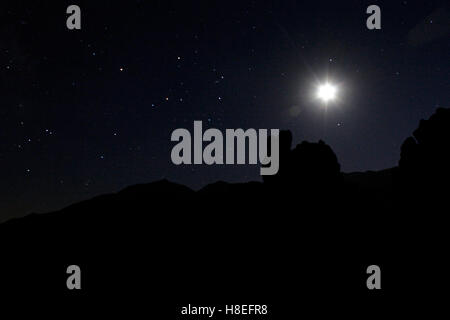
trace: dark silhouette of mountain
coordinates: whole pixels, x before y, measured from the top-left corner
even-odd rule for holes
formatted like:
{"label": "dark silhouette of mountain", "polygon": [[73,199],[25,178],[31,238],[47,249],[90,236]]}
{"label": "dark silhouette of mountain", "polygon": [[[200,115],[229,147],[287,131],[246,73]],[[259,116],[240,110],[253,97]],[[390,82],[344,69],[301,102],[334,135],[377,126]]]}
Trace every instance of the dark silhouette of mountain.
{"label": "dark silhouette of mountain", "polygon": [[403,187],[407,189],[411,192],[418,193],[440,194],[447,193],[448,187],[444,188],[450,177],[450,109],[438,108],[435,113],[427,120],[421,120],[418,128],[413,132],[413,136],[406,139],[401,148],[401,158],[399,162],[400,174],[403,181]]}
{"label": "dark silhouette of mountain", "polygon": [[301,190],[306,192],[315,191],[326,188],[330,190],[334,188],[341,178],[340,171],[340,166],[336,156],[330,147],[322,141],[315,143],[310,143],[305,141],[298,145],[293,149],[291,149],[292,139],[292,134],[288,131],[282,131],[280,134],[280,168],[278,173],[274,176],[264,176],[264,183],[269,187],[282,188],[286,190]]}
{"label": "dark silhouette of mountain", "polygon": [[[159,307],[154,317],[167,317],[162,308],[183,302],[227,299],[246,303],[257,300],[276,304],[280,300],[275,319],[296,315],[299,295],[308,310],[325,315],[341,313],[344,301],[355,301],[354,316],[376,304],[381,308],[393,307],[398,301],[408,301],[408,305],[423,304],[425,299],[417,290],[434,293],[436,283],[443,284],[442,274],[438,271],[448,266],[442,250],[448,239],[444,221],[447,205],[446,199],[432,196],[449,191],[441,185],[449,176],[450,109],[438,109],[429,120],[421,121],[419,128],[403,143],[399,167],[376,172],[342,174],[336,155],[322,140],[317,143],[302,142],[292,149],[292,134],[286,130],[280,133],[280,169],[277,175],[264,177],[264,182],[235,183],[217,182],[196,192],[187,187],[164,180],[130,187],[117,193],[99,196],[52,213],[31,215],[0,224],[0,238],[2,245],[1,284],[11,292],[15,289],[58,294],[70,298],[74,296],[121,301],[144,302],[148,293],[152,298],[146,302]],[[365,285],[366,267],[377,263],[385,272],[385,289],[382,294],[368,291]],[[69,264],[79,264],[84,273],[84,287],[79,294],[65,288],[66,269]],[[321,309],[322,301],[327,301],[329,308]],[[374,311],[368,317],[375,317],[379,314]],[[401,302],[396,308],[403,311]]]}

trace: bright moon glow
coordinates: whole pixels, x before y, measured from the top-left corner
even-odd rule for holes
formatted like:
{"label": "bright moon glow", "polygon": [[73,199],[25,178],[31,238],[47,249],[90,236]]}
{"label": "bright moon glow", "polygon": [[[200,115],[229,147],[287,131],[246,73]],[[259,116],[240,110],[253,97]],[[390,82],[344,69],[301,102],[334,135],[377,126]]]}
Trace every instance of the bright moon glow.
{"label": "bright moon glow", "polygon": [[336,87],[328,83],[324,84],[319,86],[317,94],[318,98],[319,98],[325,102],[327,102],[334,99],[336,95]]}

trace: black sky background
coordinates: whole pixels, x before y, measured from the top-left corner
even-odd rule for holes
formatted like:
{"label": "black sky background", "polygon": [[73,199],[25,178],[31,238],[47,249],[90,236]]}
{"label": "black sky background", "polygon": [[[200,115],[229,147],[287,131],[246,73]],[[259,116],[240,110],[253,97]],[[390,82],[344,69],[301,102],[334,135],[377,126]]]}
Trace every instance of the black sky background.
{"label": "black sky background", "polygon": [[[2,1],[0,8],[0,220],[30,212],[52,210],[98,194],[117,191],[126,186],[165,178],[197,188],[218,180],[235,181],[260,180],[259,166],[174,166],[170,159],[170,133],[177,128],[192,128],[194,120],[202,120],[205,127],[224,128],[269,128],[291,129],[295,142],[325,140],[335,151],[344,172],[385,169],[397,165],[402,142],[418,125],[420,119],[429,117],[438,106],[447,107],[450,99],[449,60],[450,10],[445,1],[210,1],[206,2],[166,1]],[[325,120],[323,108],[312,98],[315,84],[327,77],[340,86],[339,101],[328,108]],[[80,5],[82,14],[82,30],[71,31],[66,28],[66,7],[71,4]],[[382,29],[373,31],[366,29],[366,7],[371,4],[380,5],[382,15]]]}

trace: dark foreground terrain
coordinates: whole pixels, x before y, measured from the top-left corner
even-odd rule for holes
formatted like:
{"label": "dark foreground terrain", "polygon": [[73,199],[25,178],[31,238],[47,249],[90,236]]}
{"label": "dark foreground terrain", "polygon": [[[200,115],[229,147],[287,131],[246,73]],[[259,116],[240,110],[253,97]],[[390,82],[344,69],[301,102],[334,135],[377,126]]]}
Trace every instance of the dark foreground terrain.
{"label": "dark foreground terrain", "polygon": [[[189,304],[218,307],[227,304],[266,304],[270,313],[265,316],[233,316],[215,315],[214,318],[255,319],[329,318],[336,316],[357,319],[415,316],[434,318],[433,313],[443,314],[448,300],[448,200],[450,110],[440,108],[430,119],[422,122],[412,137],[405,141],[399,166],[388,170],[344,175],[332,150],[325,143],[301,143],[292,149],[290,132],[282,132],[280,173],[261,182],[238,184],[219,182],[195,192],[186,187],[164,180],[148,184],[130,187],[116,194],[104,195],[52,213],[30,215],[24,218],[9,221],[0,225],[0,238],[2,245],[0,282],[2,294],[16,301],[33,301],[50,308],[61,307],[69,313],[125,316],[130,319],[144,316],[157,319],[207,319],[207,315],[186,317],[180,314],[180,308]],[[82,273],[82,290],[67,290],[67,267],[73,264],[80,266]],[[377,264],[381,270],[381,290],[368,290],[366,268]]]}

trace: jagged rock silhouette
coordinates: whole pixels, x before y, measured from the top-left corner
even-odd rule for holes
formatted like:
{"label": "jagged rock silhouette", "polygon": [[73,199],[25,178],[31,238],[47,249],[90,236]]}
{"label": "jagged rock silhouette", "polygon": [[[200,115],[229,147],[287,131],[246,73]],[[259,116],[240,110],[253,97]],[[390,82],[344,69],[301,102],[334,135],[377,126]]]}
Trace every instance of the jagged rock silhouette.
{"label": "jagged rock silhouette", "polygon": [[278,173],[273,176],[263,176],[264,182],[270,187],[281,188],[284,193],[287,189],[293,192],[300,190],[308,192],[316,192],[319,187],[323,191],[328,190],[332,190],[341,179],[340,165],[335,154],[332,149],[321,140],[317,143],[312,143],[305,141],[299,144],[293,149],[291,149],[292,139],[292,133],[289,131],[280,131],[280,168]]}
{"label": "jagged rock silhouette", "polygon": [[413,132],[413,136],[406,139],[401,148],[401,157],[399,162],[400,176],[403,187],[416,192],[441,192],[443,184],[447,182],[450,177],[450,109],[438,108],[434,114],[427,120],[421,120],[418,128]]}

